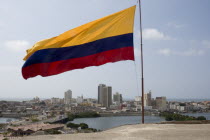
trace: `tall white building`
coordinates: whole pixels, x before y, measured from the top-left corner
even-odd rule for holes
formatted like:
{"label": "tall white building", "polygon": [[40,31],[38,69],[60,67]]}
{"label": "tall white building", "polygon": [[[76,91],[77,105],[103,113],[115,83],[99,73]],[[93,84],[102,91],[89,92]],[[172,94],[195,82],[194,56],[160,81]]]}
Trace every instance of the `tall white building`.
{"label": "tall white building", "polygon": [[69,90],[65,92],[64,95],[64,104],[68,105],[71,104],[72,95],[72,91],[70,90]]}

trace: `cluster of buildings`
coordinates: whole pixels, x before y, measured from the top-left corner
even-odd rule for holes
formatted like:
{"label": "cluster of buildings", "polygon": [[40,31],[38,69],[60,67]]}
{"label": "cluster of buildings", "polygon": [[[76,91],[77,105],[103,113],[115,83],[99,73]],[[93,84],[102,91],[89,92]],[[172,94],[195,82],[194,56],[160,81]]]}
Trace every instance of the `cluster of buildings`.
{"label": "cluster of buildings", "polygon": [[[148,93],[144,94],[144,108],[147,110],[158,109],[156,110],[165,111],[167,108],[167,104],[166,97],[162,96],[164,97],[160,97],[152,98],[152,93],[150,90]],[[135,96],[135,100],[138,106],[139,102],[141,105],[142,100],[142,97],[141,96],[137,96],[136,98]]]}
{"label": "cluster of buildings", "polygon": [[110,105],[116,104],[118,105],[122,103],[123,102],[122,98],[122,94],[119,94],[117,91],[113,96],[113,100],[112,97],[112,88],[111,86],[107,86],[104,84],[100,84],[98,87],[98,104],[102,104],[100,105],[107,108],[109,108],[112,106]]}
{"label": "cluster of buildings", "polygon": [[[98,87],[98,99],[88,98],[84,98],[83,95],[79,96],[75,98],[72,97],[72,90],[67,90],[64,94],[64,98],[54,98],[41,100],[37,97],[29,101],[24,101],[20,102],[16,101],[0,101],[0,116],[7,117],[21,117],[32,116],[36,115],[42,118],[46,118],[54,116],[63,115],[69,113],[78,113],[91,111],[95,111],[101,113],[129,113],[133,112],[140,113],[142,109],[142,96],[137,96],[132,100],[123,100],[123,96],[118,92],[113,94],[111,86],[107,86],[104,84],[100,84]],[[146,112],[150,112],[169,111],[185,112],[202,111],[208,111],[210,107],[210,102],[184,102],[167,101],[165,97],[157,97],[153,98],[151,90],[150,92],[144,94],[144,108]]]}
{"label": "cluster of buildings", "polygon": [[173,111],[182,112],[186,113],[184,112],[208,112],[210,109],[210,101],[197,102],[193,101],[188,102],[184,102],[170,101],[172,102],[168,102],[168,110]]}
{"label": "cluster of buildings", "polygon": [[[53,124],[56,123],[60,123],[66,119],[68,119],[67,116],[68,113],[77,114],[77,113],[88,112],[92,111],[97,112],[102,116],[121,116],[140,115],[142,108],[142,96],[137,96],[132,100],[123,100],[123,96],[118,92],[113,94],[111,86],[107,86],[104,84],[99,84],[98,87],[98,99],[88,98],[84,98],[83,95],[73,98],[71,90],[67,90],[64,94],[64,98],[58,98],[44,99],[42,100],[38,97],[33,98],[32,100],[19,102],[20,101],[0,101],[0,117],[22,118],[21,120],[16,122],[12,122],[10,126],[6,129],[14,136],[23,135],[29,135],[41,131],[45,132],[58,130],[67,133],[72,133],[72,130],[66,130],[63,124]],[[210,101],[198,102],[189,102],[167,101],[165,96],[152,98],[152,91],[148,91],[150,92],[144,94],[144,103],[145,115],[155,115],[162,111],[185,112],[210,112]],[[19,127],[13,127],[14,125]]]}

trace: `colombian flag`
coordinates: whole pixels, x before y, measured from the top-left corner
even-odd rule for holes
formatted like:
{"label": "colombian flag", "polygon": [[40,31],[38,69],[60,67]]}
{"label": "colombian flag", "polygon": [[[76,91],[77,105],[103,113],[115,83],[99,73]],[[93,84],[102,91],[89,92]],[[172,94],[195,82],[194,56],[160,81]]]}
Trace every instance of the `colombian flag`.
{"label": "colombian flag", "polygon": [[44,77],[59,74],[67,71],[76,69],[80,69],[91,66],[97,66],[105,64],[111,62],[115,62],[125,60],[134,60],[133,30],[134,22],[135,6],[129,8],[124,10],[102,18],[83,25],[63,33],[58,36],[38,42],[31,48],[27,50],[27,54],[24,59],[26,61],[22,68],[22,74],[25,80],[26,79],[40,75]]}

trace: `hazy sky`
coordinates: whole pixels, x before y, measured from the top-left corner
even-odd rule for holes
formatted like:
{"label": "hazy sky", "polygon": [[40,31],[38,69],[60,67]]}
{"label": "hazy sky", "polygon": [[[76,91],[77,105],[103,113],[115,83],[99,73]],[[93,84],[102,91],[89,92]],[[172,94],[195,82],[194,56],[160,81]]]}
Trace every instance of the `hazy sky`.
{"label": "hazy sky", "polygon": [[[63,97],[65,91],[71,88],[74,98],[82,94],[86,97],[90,97],[97,98],[97,88],[98,84],[102,83],[113,87],[113,93],[117,91],[123,94],[123,98],[133,98],[140,94],[140,78],[139,23],[139,14],[137,9],[136,13],[134,33],[135,53],[136,61],[123,61],[115,63],[106,64],[98,67],[90,67],[80,70],[75,70],[66,72],[59,75],[47,77],[37,77],[24,80],[21,73],[21,68],[24,63],[23,58],[26,53],[26,49],[31,47],[38,41],[58,35],[68,30],[86,23],[119,11],[137,4],[137,0],[29,0],[0,0],[0,91],[0,98],[28,98],[36,96],[44,98],[59,97]],[[142,14],[144,54],[145,88],[145,93],[152,89],[152,97],[165,96],[168,98],[210,98],[210,16],[210,0],[142,0]]]}

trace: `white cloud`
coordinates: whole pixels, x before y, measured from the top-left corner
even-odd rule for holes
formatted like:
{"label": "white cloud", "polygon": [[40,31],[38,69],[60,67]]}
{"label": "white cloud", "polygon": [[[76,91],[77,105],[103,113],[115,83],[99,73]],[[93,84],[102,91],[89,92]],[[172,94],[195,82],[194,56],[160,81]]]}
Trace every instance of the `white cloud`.
{"label": "white cloud", "polygon": [[144,29],[143,32],[143,39],[148,40],[174,40],[174,39],[166,35],[162,32],[161,32],[156,29],[152,28],[147,28],[149,29]]}
{"label": "white cloud", "polygon": [[182,28],[186,26],[185,24],[178,24],[173,22],[169,22],[167,25],[167,26],[179,29],[180,28]]}
{"label": "white cloud", "polygon": [[176,55],[179,56],[201,56],[205,54],[205,52],[203,50],[199,49],[191,49],[184,51],[175,51],[168,48],[164,48],[166,49],[161,49],[157,51],[158,54],[166,56]]}
{"label": "white cloud", "polygon": [[203,40],[202,43],[206,48],[210,48],[210,41],[206,40]]}
{"label": "white cloud", "polygon": [[204,55],[205,52],[203,50],[199,49],[192,49],[182,52],[177,52],[177,55],[188,56],[200,56]]}
{"label": "white cloud", "polygon": [[28,41],[22,40],[9,40],[11,41],[6,41],[4,44],[7,49],[13,51],[18,52],[25,51],[30,47],[30,43]]}
{"label": "white cloud", "polygon": [[163,49],[158,50],[158,54],[162,55],[167,56],[171,55],[171,50],[167,48]]}

